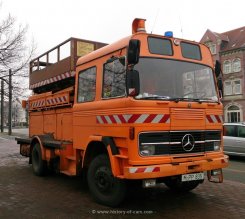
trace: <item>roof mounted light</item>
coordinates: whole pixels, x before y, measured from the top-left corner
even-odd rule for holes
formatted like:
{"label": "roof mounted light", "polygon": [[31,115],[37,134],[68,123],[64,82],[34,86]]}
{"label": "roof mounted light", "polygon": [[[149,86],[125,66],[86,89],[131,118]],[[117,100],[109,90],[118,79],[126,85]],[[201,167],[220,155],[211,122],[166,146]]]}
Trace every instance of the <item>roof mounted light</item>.
{"label": "roof mounted light", "polygon": [[132,24],[132,34],[134,34],[138,32],[146,32],[145,27],[145,23],[146,19],[136,18],[135,18]]}
{"label": "roof mounted light", "polygon": [[173,32],[171,31],[166,31],[165,33],[165,37],[171,37],[169,38],[173,37]]}

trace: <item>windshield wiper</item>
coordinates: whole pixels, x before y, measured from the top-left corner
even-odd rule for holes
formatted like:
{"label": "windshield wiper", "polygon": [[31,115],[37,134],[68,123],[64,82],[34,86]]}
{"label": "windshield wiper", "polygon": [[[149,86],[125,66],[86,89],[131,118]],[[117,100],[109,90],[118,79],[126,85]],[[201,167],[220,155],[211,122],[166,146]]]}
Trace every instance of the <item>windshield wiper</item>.
{"label": "windshield wiper", "polygon": [[172,99],[168,96],[161,96],[155,95],[157,96],[147,96],[138,98],[138,99],[153,100],[168,100]]}
{"label": "windshield wiper", "polygon": [[207,102],[216,102],[218,101],[213,101],[209,99],[205,99],[201,98],[203,99],[196,98],[180,97],[175,97],[163,96],[154,95],[150,96],[139,97],[136,99],[151,100],[164,100],[175,101],[177,103],[180,101],[191,101],[200,103]]}
{"label": "windshield wiper", "polygon": [[200,99],[200,101],[205,102],[220,103],[219,102],[218,100],[213,100],[209,98],[201,98],[203,99]]}
{"label": "windshield wiper", "polygon": [[170,99],[176,102],[183,101],[192,101],[200,103],[202,103],[202,100],[197,98],[193,98],[181,97],[178,97]]}

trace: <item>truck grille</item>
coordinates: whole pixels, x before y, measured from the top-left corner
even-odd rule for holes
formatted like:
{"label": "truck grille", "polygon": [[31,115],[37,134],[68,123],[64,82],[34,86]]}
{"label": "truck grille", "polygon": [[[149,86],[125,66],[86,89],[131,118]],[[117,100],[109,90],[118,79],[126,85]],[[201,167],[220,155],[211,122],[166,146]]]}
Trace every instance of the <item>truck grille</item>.
{"label": "truck grille", "polygon": [[[210,151],[214,151],[214,146],[215,142],[221,142],[221,131],[172,131],[168,132],[145,133],[139,133],[139,147],[140,151],[144,145],[155,145],[155,155],[189,154],[190,153],[202,153]],[[194,143],[193,149],[192,147],[184,149],[182,142],[185,135],[188,140],[188,135],[192,144]]]}

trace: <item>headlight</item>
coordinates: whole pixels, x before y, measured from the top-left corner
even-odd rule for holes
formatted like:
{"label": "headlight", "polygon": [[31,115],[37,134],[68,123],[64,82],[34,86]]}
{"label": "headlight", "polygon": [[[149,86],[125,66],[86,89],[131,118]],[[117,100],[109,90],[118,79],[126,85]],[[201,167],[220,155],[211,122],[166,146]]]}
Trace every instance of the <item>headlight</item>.
{"label": "headlight", "polygon": [[141,145],[140,150],[140,154],[143,156],[150,156],[155,154],[155,145]]}
{"label": "headlight", "polygon": [[214,146],[214,151],[219,151],[220,149],[220,141],[215,141],[217,142],[213,142]]}

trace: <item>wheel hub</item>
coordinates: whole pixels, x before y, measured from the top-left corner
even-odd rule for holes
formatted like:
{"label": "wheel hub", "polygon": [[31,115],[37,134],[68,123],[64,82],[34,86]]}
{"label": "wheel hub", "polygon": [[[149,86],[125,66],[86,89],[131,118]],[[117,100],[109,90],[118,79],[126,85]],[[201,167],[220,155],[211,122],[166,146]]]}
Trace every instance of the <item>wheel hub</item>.
{"label": "wheel hub", "polygon": [[113,186],[113,178],[111,174],[111,172],[108,168],[104,167],[102,167],[98,169],[95,174],[95,181],[96,185],[100,191],[107,192],[111,190]]}

